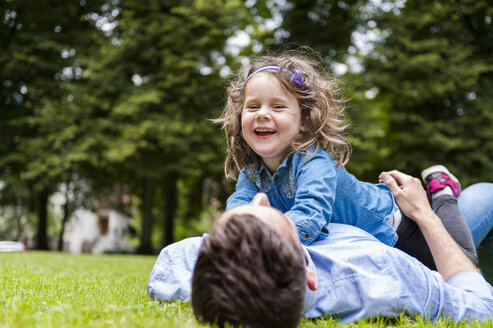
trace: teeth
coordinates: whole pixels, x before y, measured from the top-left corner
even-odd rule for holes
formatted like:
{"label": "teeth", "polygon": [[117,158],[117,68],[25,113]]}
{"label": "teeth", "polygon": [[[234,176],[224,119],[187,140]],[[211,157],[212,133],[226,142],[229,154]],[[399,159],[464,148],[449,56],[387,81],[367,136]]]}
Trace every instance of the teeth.
{"label": "teeth", "polygon": [[268,129],[256,129],[255,131],[258,133],[272,133],[276,131],[269,129]]}

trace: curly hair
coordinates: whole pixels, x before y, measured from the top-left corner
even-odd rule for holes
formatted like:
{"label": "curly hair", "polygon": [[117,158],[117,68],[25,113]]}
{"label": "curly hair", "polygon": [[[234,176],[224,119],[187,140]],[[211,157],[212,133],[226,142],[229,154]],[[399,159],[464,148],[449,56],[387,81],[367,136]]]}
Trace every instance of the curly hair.
{"label": "curly hair", "polygon": [[203,241],[193,275],[191,303],[195,317],[202,322],[207,322],[223,327],[226,323],[233,327],[260,327],[271,328],[280,327],[284,328],[297,327],[302,316],[306,284],[305,267],[305,260],[300,247],[283,239],[270,227],[252,215],[244,214],[232,217],[222,225],[218,225],[210,232],[210,236]]}
{"label": "curly hair", "polygon": [[[242,136],[241,121],[244,99],[243,91],[246,81],[251,74],[262,67],[271,66],[279,66],[278,70],[264,70],[270,74],[276,76],[285,88],[297,98],[301,110],[302,124],[306,129],[297,140],[293,141],[291,147],[286,156],[298,151],[308,153],[309,148],[313,146],[325,150],[331,154],[339,166],[345,165],[349,159],[352,151],[351,146],[343,134],[345,127],[343,123],[343,116],[345,100],[337,94],[341,92],[335,79],[331,78],[329,72],[324,68],[323,60],[313,52],[314,59],[309,57],[307,51],[290,51],[277,56],[264,56],[254,60],[249,70],[241,70],[227,88],[227,101],[221,116],[213,121],[221,124],[226,137],[227,151],[224,167],[226,177],[235,179],[243,167],[254,167],[259,164],[260,158],[246,142]],[[299,72],[302,83],[295,79],[290,72]]]}

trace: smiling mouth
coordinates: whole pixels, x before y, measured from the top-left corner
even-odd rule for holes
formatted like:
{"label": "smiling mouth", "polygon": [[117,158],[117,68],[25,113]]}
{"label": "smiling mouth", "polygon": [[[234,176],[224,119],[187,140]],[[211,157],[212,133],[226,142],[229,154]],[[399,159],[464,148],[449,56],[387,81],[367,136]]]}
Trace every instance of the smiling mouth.
{"label": "smiling mouth", "polygon": [[255,134],[256,134],[260,136],[265,136],[274,134],[277,131],[270,129],[256,129],[254,130]]}

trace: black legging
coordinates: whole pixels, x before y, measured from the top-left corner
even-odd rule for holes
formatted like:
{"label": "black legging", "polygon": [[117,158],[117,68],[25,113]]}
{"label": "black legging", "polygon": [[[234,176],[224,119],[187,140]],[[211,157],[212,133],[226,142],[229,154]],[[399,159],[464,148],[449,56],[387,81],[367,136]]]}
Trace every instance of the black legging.
{"label": "black legging", "polygon": [[[475,246],[468,226],[457,205],[457,201],[454,196],[446,195],[442,195],[433,200],[433,210],[441,220],[445,228],[460,247],[476,266],[478,265],[478,260]],[[424,264],[431,269],[436,270],[436,266],[429,248],[421,231],[416,223],[404,215],[402,215],[402,220],[397,230],[398,240],[394,247],[398,248],[421,261]]]}

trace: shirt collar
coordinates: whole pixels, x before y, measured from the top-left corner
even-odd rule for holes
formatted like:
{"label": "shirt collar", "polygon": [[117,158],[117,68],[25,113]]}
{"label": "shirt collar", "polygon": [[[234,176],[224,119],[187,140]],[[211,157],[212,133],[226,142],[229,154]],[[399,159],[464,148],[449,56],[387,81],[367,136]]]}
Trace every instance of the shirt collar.
{"label": "shirt collar", "polygon": [[[247,169],[247,173],[249,180],[256,184],[257,188],[262,191],[266,192],[270,190],[272,186],[272,178],[273,176],[263,162],[260,160],[258,165],[253,168]],[[279,166],[276,172],[280,173],[284,170],[288,169],[288,167],[292,161],[293,155],[290,155],[283,160]]]}
{"label": "shirt collar", "polygon": [[[304,313],[314,306],[316,300],[315,295],[316,291],[309,289],[307,285],[306,287],[304,305],[304,309],[303,311]],[[312,270],[315,274],[316,279],[318,282],[318,277],[316,268],[305,246],[302,246],[303,253],[307,262],[307,267]]]}
{"label": "shirt collar", "polygon": [[[288,156],[285,158],[283,160],[280,164],[276,172],[288,166],[293,156],[293,154],[289,156]],[[269,176],[273,176],[272,175],[268,169],[263,162],[264,161],[260,161],[259,165],[257,167],[257,174],[259,174],[263,171],[265,171]]]}

